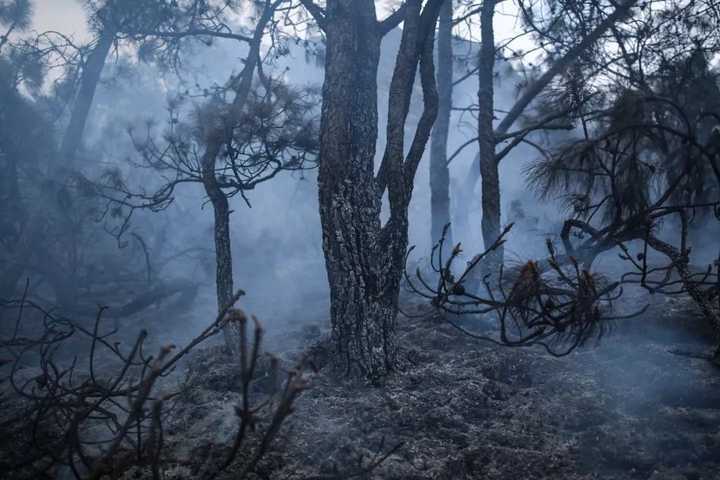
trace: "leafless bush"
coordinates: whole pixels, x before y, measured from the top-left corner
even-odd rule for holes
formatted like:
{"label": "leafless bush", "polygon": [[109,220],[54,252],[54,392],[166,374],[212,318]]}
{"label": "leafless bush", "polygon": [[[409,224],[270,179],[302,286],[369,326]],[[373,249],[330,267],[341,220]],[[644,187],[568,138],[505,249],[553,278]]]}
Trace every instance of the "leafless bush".
{"label": "leafless bush", "polygon": [[[234,440],[224,459],[207,470],[203,478],[213,478],[232,467],[235,478],[244,478],[254,471],[292,411],[292,405],[307,385],[301,366],[282,374],[277,362],[272,363],[275,392],[265,400],[257,401],[250,396],[251,385],[256,375],[263,330],[254,317],[251,335],[248,318],[241,311],[227,308],[204,330],[183,348],[167,345],[155,356],[146,354],[147,331],[141,332],[128,351],[116,340],[117,329],[106,332],[102,321],[104,309],[100,309],[92,328],[88,329],[64,317],[57,317],[25,298],[17,301],[4,301],[0,304],[4,318],[16,313],[14,328],[1,340],[0,347],[8,358],[4,360],[2,381],[5,385],[2,451],[0,469],[13,478],[41,478],[65,469],[78,479],[118,478],[131,469],[141,468],[155,479],[160,479],[171,454],[164,450],[164,422],[183,388],[162,388],[161,383],[197,346],[221,332],[227,323],[232,323],[237,336],[242,399],[236,409],[238,425]],[[35,335],[22,323],[29,317],[40,320],[40,333]],[[268,418],[270,422],[259,424],[259,418]],[[68,347],[73,349],[73,355],[68,355]]]}

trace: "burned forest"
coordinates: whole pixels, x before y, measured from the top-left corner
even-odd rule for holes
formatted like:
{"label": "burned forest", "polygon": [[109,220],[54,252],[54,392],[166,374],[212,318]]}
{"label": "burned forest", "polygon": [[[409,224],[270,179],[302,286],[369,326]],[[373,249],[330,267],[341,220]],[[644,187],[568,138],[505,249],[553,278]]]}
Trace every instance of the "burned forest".
{"label": "burned forest", "polygon": [[0,0],[0,478],[70,480],[346,480],[720,480],[720,2],[706,0]]}

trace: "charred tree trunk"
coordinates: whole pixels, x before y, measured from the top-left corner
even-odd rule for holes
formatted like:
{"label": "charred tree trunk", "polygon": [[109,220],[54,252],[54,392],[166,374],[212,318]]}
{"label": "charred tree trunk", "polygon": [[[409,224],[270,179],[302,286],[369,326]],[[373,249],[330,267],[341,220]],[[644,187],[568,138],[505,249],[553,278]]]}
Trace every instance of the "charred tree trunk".
{"label": "charred tree trunk", "polygon": [[[501,215],[500,210],[500,191],[498,165],[495,153],[495,139],[493,123],[494,115],[494,75],[495,53],[493,22],[495,6],[495,0],[486,0],[481,10],[481,44],[478,75],[479,84],[478,97],[478,138],[482,195],[482,233],[485,249],[494,244],[500,234]],[[503,250],[501,246],[488,256],[483,269],[485,274],[495,272],[503,260]]]}
{"label": "charred tree trunk", "polygon": [[374,2],[367,0],[329,1],[327,7],[327,48],[321,126],[319,177],[319,200],[325,258],[331,297],[332,334],[338,353],[343,359],[348,372],[356,369],[363,373],[387,371],[395,361],[396,349],[391,331],[395,318],[396,299],[381,295],[376,261],[381,205],[375,190],[373,167],[378,133],[377,76],[381,37],[377,31]]}
{"label": "charred tree trunk", "polygon": [[230,230],[230,213],[228,200],[218,184],[215,175],[215,161],[219,149],[210,147],[203,158],[202,172],[203,176],[203,185],[212,205],[214,213],[214,236],[216,259],[216,288],[218,311],[222,310],[233,300],[234,292]]}
{"label": "charred tree trunk", "polygon": [[[445,225],[450,223],[450,186],[449,169],[447,163],[447,154],[448,138],[452,104],[453,76],[453,66],[452,29],[453,7],[451,0],[447,0],[443,5],[439,17],[439,22],[437,48],[437,85],[439,101],[438,115],[432,134],[430,156],[431,219],[431,245],[440,240]],[[450,249],[453,243],[451,226],[447,230],[446,243]]]}
{"label": "charred tree trunk", "polygon": [[[374,177],[374,162],[378,132],[377,77],[381,37],[387,26],[377,22],[374,0],[330,0],[327,4],[323,20],[327,43],[320,144],[319,199],[324,251],[331,296],[332,334],[341,367],[346,373],[376,378],[393,369],[397,358],[395,331],[399,292],[408,240],[408,209],[415,173],[437,114],[437,94],[434,78],[433,54],[434,29],[441,1],[430,1],[421,14],[421,0],[410,0],[405,4],[403,33],[390,88],[386,149],[377,177]],[[419,62],[423,82],[424,110],[408,155],[404,157],[404,130]],[[384,226],[380,223],[381,198],[387,188],[390,207],[390,218]]]}
{"label": "charred tree trunk", "polygon": [[114,42],[116,33],[114,29],[106,26],[102,32],[96,44],[90,53],[82,69],[80,87],[73,105],[70,120],[62,140],[60,155],[61,164],[59,170],[64,171],[71,170],[75,163],[75,156],[81,144],[83,134],[89,113],[94,97],[107,57]]}

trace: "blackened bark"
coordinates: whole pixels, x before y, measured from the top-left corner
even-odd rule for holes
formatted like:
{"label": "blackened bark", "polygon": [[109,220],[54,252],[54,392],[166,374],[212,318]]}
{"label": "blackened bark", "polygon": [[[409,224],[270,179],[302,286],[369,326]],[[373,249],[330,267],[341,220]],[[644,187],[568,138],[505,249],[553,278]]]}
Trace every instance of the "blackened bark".
{"label": "blackened bark", "polygon": [[112,28],[106,27],[102,32],[96,44],[88,56],[87,60],[83,66],[81,78],[80,87],[73,105],[70,120],[62,140],[60,155],[61,164],[58,169],[67,171],[72,170],[75,165],[75,155],[80,147],[88,116],[107,57],[114,42],[116,33]]}
{"label": "blackened bark", "polygon": [[[407,245],[408,225],[407,212],[417,166],[427,143],[437,112],[437,98],[432,57],[435,25],[441,1],[430,1],[421,15],[421,0],[411,0],[406,3],[403,34],[391,84],[388,113],[387,144],[378,176],[374,178],[374,161],[378,131],[377,94],[377,74],[383,28],[377,21],[374,0],[328,0],[323,24],[327,42],[320,143],[319,198],[324,250],[331,297],[332,334],[341,365],[347,373],[375,378],[392,370],[396,362],[397,348],[394,334],[400,284]],[[419,62],[420,66],[425,107],[408,155],[404,157],[404,130]],[[391,212],[387,225],[380,226],[381,197],[387,188]]]}
{"label": "blackened bark", "polygon": [[[495,0],[486,0],[481,10],[481,44],[478,75],[479,82],[478,99],[478,137],[482,194],[482,232],[485,249],[494,244],[500,234],[500,196],[499,175],[495,152],[495,139],[493,123],[494,115],[494,75],[495,53],[493,21],[495,6]],[[501,246],[488,256],[483,269],[485,274],[495,272],[503,260],[503,250]]]}
{"label": "blackened bark", "polygon": [[[451,1],[446,1],[442,6],[439,18],[437,49],[437,85],[439,101],[438,116],[432,134],[430,157],[431,218],[431,244],[435,244],[441,238],[444,226],[450,223],[450,188],[449,169],[447,163],[447,150],[452,101],[453,64],[452,31],[453,6]],[[450,248],[453,243],[451,226],[447,232],[445,244]]]}
{"label": "blackened bark", "polygon": [[206,150],[202,165],[203,185],[212,205],[214,213],[214,236],[216,259],[216,288],[218,311],[223,310],[232,301],[234,294],[231,245],[229,214],[229,204],[226,196],[219,186],[215,174],[215,160],[219,150],[212,145]]}
{"label": "blackened bark", "polygon": [[377,31],[374,2],[370,0],[338,1],[327,2],[326,29],[327,46],[321,126],[319,177],[319,200],[325,258],[331,297],[332,334],[338,353],[344,360],[346,370],[367,373],[384,371],[394,362],[396,346],[383,334],[394,320],[392,303],[378,294],[376,254],[380,224],[380,203],[375,192],[373,169],[378,131],[377,94],[377,75],[381,37]]}

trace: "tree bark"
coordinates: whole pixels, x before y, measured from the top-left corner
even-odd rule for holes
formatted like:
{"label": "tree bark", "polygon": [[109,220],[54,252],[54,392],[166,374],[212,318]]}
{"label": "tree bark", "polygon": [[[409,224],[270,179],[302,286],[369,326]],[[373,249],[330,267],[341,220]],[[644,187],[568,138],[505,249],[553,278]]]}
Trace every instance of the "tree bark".
{"label": "tree bark", "polygon": [[80,87],[74,102],[69,123],[64,134],[61,146],[59,171],[71,171],[75,166],[75,156],[80,147],[88,116],[101,75],[108,55],[115,39],[116,32],[111,27],[105,27],[83,66]]}
{"label": "tree bark", "polygon": [[[443,229],[450,221],[450,186],[449,169],[447,163],[447,150],[450,120],[451,116],[453,81],[453,65],[452,30],[453,7],[452,1],[445,1],[440,11],[437,46],[437,85],[439,101],[438,116],[432,132],[430,155],[431,220],[431,244],[436,244],[442,235]],[[449,226],[445,244],[449,250],[453,246],[452,229]]]}
{"label": "tree bark", "polygon": [[[500,235],[500,194],[499,175],[495,152],[495,137],[493,124],[494,114],[494,77],[495,51],[493,22],[495,6],[495,0],[486,0],[482,7],[481,14],[481,44],[478,75],[479,84],[478,97],[478,138],[482,194],[482,231],[483,241],[486,249],[493,244]],[[493,273],[497,271],[503,260],[503,250],[501,246],[488,256],[482,269],[484,274]]]}
{"label": "tree bark", "polygon": [[363,373],[380,372],[389,368],[395,358],[395,344],[384,333],[394,320],[394,306],[378,295],[377,268],[374,256],[380,228],[380,203],[375,192],[373,169],[378,131],[377,94],[377,75],[381,38],[377,31],[374,2],[369,0],[339,1],[328,1],[326,31],[327,45],[321,126],[319,175],[319,200],[324,249],[331,299],[332,336],[348,373],[357,370]]}
{"label": "tree bark", "polygon": [[[402,38],[391,83],[388,111],[387,144],[377,178],[374,174],[374,160],[378,133],[377,76],[381,37],[385,30],[376,19],[375,5],[373,0],[328,0],[323,21],[327,42],[320,143],[319,199],[324,251],[330,289],[332,334],[339,360],[338,365],[349,374],[378,378],[393,369],[397,358],[395,331],[399,292],[408,240],[408,209],[415,173],[437,114],[437,98],[432,57],[435,25],[442,0],[431,0],[421,14],[421,0],[409,0],[406,4]],[[404,131],[419,61],[423,82],[424,110],[408,154],[404,157]],[[380,222],[381,198],[387,188],[390,207],[390,218],[384,226]]]}
{"label": "tree bark", "polygon": [[218,185],[215,173],[215,161],[219,148],[214,149],[215,145],[211,145],[206,151],[202,161],[203,185],[212,205],[214,213],[214,236],[216,259],[216,290],[218,311],[222,311],[232,300],[234,295],[233,275],[229,217],[230,213],[228,199]]}

